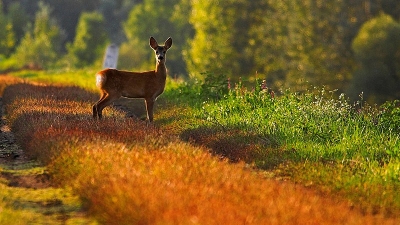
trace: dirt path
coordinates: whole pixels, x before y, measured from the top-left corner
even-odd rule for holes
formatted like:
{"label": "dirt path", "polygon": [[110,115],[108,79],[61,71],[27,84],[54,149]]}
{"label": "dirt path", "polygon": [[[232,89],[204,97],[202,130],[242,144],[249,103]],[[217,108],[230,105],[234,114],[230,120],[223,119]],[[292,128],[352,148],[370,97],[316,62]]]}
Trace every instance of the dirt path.
{"label": "dirt path", "polygon": [[[46,172],[46,168],[42,167],[36,162],[30,159],[25,155],[23,150],[18,147],[11,131],[2,117],[3,113],[2,101],[0,97],[0,192],[0,213],[1,211],[1,200],[6,199],[13,210],[28,210],[35,214],[37,218],[34,224],[96,224],[87,217],[80,204],[78,199],[63,189],[55,189],[51,184]],[[123,99],[115,104],[114,107],[127,112],[127,117],[142,117],[144,107],[142,101],[132,106],[132,101],[125,103]],[[312,193],[320,197],[333,204],[326,207],[334,206],[345,205],[344,212],[349,207],[345,204],[339,204],[340,201],[332,199],[332,196],[325,196],[319,193]],[[2,189],[4,185],[9,189],[12,196],[3,197]],[[34,198],[31,197],[42,190],[41,196]],[[351,215],[360,213],[355,208]],[[20,224],[33,224],[31,220]],[[300,187],[299,189],[304,190],[309,194],[310,191]],[[138,112],[135,107],[141,108],[142,112]],[[392,224],[389,218],[385,224]],[[51,192],[55,194],[48,195],[44,193]],[[22,192],[26,193],[25,195],[17,194]],[[0,214],[0,225],[1,223],[1,214]]]}
{"label": "dirt path", "polygon": [[[4,118],[4,109],[1,97],[0,100],[0,223],[5,224],[87,224],[97,224],[87,217],[86,214],[82,209],[81,204],[78,197],[73,195],[67,190],[53,187],[47,174],[45,167],[43,167],[36,161],[28,158],[20,147],[16,143],[14,136]],[[4,209],[11,214],[2,216],[1,213]],[[2,208],[4,205],[7,209]]]}
{"label": "dirt path", "polygon": [[11,166],[16,165],[22,163],[26,161],[25,155],[24,157],[23,152],[15,143],[14,137],[10,129],[7,125],[3,117],[4,112],[3,111],[2,98],[0,98],[0,164],[5,164]]}
{"label": "dirt path", "polygon": [[29,167],[33,167],[38,164],[34,161],[29,159],[25,156],[24,151],[16,144],[15,139],[12,133],[10,127],[6,123],[3,116],[4,114],[4,108],[2,104],[2,100],[0,97],[0,166],[5,171],[1,171],[1,177],[5,178],[8,182],[8,186],[15,187],[31,188],[35,189],[46,188],[50,187],[50,183],[48,177],[45,173],[41,174],[29,175],[16,175],[19,170],[26,169]]}

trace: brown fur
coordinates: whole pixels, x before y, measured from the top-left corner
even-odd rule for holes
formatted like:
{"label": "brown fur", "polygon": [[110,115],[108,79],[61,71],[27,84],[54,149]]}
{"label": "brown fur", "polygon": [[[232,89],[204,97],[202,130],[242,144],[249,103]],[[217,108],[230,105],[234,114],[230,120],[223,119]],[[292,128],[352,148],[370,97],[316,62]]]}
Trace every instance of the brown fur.
{"label": "brown fur", "polygon": [[154,103],[158,96],[163,93],[165,86],[167,73],[165,64],[166,56],[166,51],[172,46],[172,40],[170,37],[165,41],[164,46],[159,46],[154,38],[150,37],[150,45],[153,49],[155,53],[157,62],[155,70],[144,72],[132,72],[113,69],[107,69],[100,71],[96,74],[96,84],[101,92],[101,96],[97,103],[93,105],[93,118],[102,118],[102,110],[113,102],[121,97],[134,98],[144,98],[146,103],[147,117],[151,123],[153,120],[153,111]]}

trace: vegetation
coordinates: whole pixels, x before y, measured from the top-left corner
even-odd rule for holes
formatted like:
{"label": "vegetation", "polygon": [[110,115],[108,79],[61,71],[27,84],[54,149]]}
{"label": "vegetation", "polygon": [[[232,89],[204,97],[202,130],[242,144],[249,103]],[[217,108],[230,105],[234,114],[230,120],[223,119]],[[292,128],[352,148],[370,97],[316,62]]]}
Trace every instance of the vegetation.
{"label": "vegetation", "polygon": [[[42,163],[25,157],[22,151],[16,144],[10,134],[9,128],[5,126],[3,116],[0,120],[0,185],[0,223],[3,224],[84,224],[98,224],[93,219],[87,218],[83,205],[78,196],[73,194],[71,190],[67,188],[57,188],[50,182],[47,170]],[[0,95],[2,95],[5,88],[11,85],[19,84],[25,81],[21,79],[10,76],[0,76]],[[2,106],[0,112],[4,111]]]}
{"label": "vegetation", "polygon": [[91,13],[83,13],[80,18],[77,28],[76,37],[74,41],[71,45],[67,45],[70,63],[72,63],[72,66],[79,68],[92,65],[99,57],[97,56],[102,55],[104,49],[107,42],[107,36],[106,31],[104,27],[104,19],[102,15],[98,13],[95,12]]}
{"label": "vegetation", "polygon": [[215,92],[214,99],[210,89],[221,83],[217,80],[215,85],[204,86],[197,92],[197,96],[203,96],[202,100],[194,94],[187,95],[187,90],[193,90],[192,87],[182,87],[175,92],[171,92],[169,99],[177,99],[181,102],[190,102],[195,110],[190,113],[200,120],[196,125],[192,124],[189,129],[184,128],[184,138],[203,144],[213,149],[215,153],[229,158],[234,161],[245,161],[253,164],[258,168],[266,170],[279,177],[289,176],[294,180],[309,186],[315,185],[333,192],[338,192],[363,206],[364,210],[372,212],[379,209],[389,214],[397,214],[400,207],[400,199],[396,191],[400,185],[399,162],[400,137],[398,131],[399,124],[398,102],[388,103],[379,109],[367,105],[361,100],[351,105],[343,94],[336,100],[331,93],[324,90],[312,89],[305,93],[301,94],[290,91],[275,93],[265,88],[261,81],[251,92],[239,84],[231,90],[224,86],[225,91]]}
{"label": "vegetation", "polygon": [[400,61],[400,24],[393,20],[390,16],[383,14],[369,21],[363,25],[353,42],[352,46],[356,57],[362,66],[360,68],[355,74],[352,84],[352,89],[355,93],[364,91],[364,96],[367,100],[371,96],[375,98],[375,102],[382,102],[382,100],[389,97],[394,98],[399,97],[400,90],[396,85],[400,80],[398,68],[400,68],[399,59]]}
{"label": "vegetation", "polygon": [[12,25],[8,18],[4,15],[2,8],[2,4],[0,1],[0,41],[0,50],[4,55],[9,56],[9,55],[15,46],[15,34],[13,30],[12,29]]}
{"label": "vegetation", "polygon": [[59,57],[59,53],[61,49],[62,37],[62,32],[60,28],[57,24],[55,20],[50,17],[51,9],[46,5],[40,2],[39,7],[40,8],[35,17],[35,21],[33,27],[28,28],[29,30],[22,39],[20,44],[17,48],[14,57],[19,60],[17,62],[23,65],[27,65],[31,68],[47,68]]}
{"label": "vegetation", "polygon": [[[280,182],[273,179],[265,178],[266,174],[249,169],[249,164],[239,163],[232,164],[213,156],[203,146],[196,147],[177,138],[176,133],[180,133],[182,137],[202,138],[212,145],[229,153],[238,150],[250,152],[254,149],[252,143],[247,149],[231,148],[241,143],[235,138],[243,134],[241,141],[249,141],[246,129],[241,133],[229,128],[225,140],[213,139],[205,134],[222,137],[218,126],[203,128],[204,118],[189,117],[188,110],[194,110],[195,115],[202,114],[195,108],[181,105],[180,109],[165,102],[157,118],[160,129],[131,118],[126,118],[123,112],[110,108],[106,110],[106,117],[102,122],[91,120],[90,107],[97,95],[75,87],[49,86],[38,86],[25,83],[9,86],[3,95],[7,111],[7,120],[11,125],[19,144],[31,157],[36,158],[47,165],[47,170],[53,181],[62,187],[68,187],[84,201],[90,212],[100,223],[113,224],[154,223],[166,223],[183,224],[192,223],[213,224],[245,222],[251,224],[269,223],[274,220],[276,224],[290,224],[307,223],[318,224],[322,222],[327,224],[394,223],[395,219],[385,218],[368,213],[364,215],[340,198],[333,200],[304,187],[288,182]],[[287,159],[303,160],[285,153],[279,146],[271,156],[278,158],[287,155]],[[179,93],[178,89],[171,89],[166,97]],[[276,101],[290,101],[285,97],[275,97]],[[187,123],[186,128],[181,128],[180,123]],[[177,119],[187,115],[186,121]],[[398,213],[397,209],[393,208],[391,213]],[[381,213],[384,205],[376,212]],[[283,176],[277,173],[276,178]]]}
{"label": "vegetation", "polygon": [[[4,2],[0,16],[1,38],[0,48],[4,50],[0,59],[0,70],[9,71],[34,64],[38,67],[50,68],[59,67],[74,68],[89,67],[103,58],[102,48],[110,41],[120,46],[119,69],[148,70],[153,67],[147,41],[150,36],[162,39],[172,36],[174,40],[174,49],[168,60],[170,76],[203,80],[203,72],[223,73],[234,79],[254,80],[256,76],[266,80],[269,87],[275,90],[290,88],[295,91],[305,91],[310,86],[325,86],[327,90],[338,90],[337,94],[346,93],[354,102],[362,91],[367,102],[380,104],[398,98],[400,94],[396,87],[381,88],[400,79],[398,62],[399,48],[397,37],[400,11],[400,3],[395,0],[377,1],[356,0],[351,2],[340,0],[331,1],[297,0],[256,0],[252,1],[232,0],[221,2],[201,0],[197,1],[183,0],[146,0],[140,1],[118,0],[97,0],[29,1],[18,0]],[[375,36],[376,32],[386,33],[388,38]],[[42,22],[29,23],[41,18]],[[381,49],[380,53],[368,49]]]}
{"label": "vegetation", "polygon": [[[0,70],[13,76],[0,76],[0,91],[6,110],[5,117],[16,137],[18,143],[35,163],[20,170],[0,165],[0,223],[9,223],[11,217],[22,223],[50,221],[55,223],[108,224],[241,224],[399,224],[400,206],[400,101],[400,89],[395,85],[400,79],[400,3],[395,0],[380,1],[260,0],[199,1],[183,0],[95,0],[29,1],[17,0],[0,3]],[[104,47],[111,42],[120,46],[119,68],[132,70],[148,70],[154,67],[147,41],[150,35],[164,39],[171,35],[175,46],[168,58],[169,75],[165,92],[158,101],[154,124],[150,125],[140,120],[144,105],[135,101],[117,101],[119,108],[106,107],[104,121],[94,121],[91,117],[91,106],[97,99],[94,77],[103,56]],[[10,180],[48,175],[50,184],[41,190],[26,190],[17,193]],[[40,202],[32,207],[31,201]]]}
{"label": "vegetation", "polygon": [[[68,224],[98,224],[94,222],[96,221],[85,218],[82,209],[81,202],[78,195],[73,195],[70,190],[52,187],[45,183],[36,184],[30,180],[39,179],[46,176],[45,168],[34,162],[29,162],[26,164],[5,168],[2,166],[1,171],[2,177],[0,180],[0,224],[62,224],[68,222]],[[11,179],[15,184],[9,185],[4,177]],[[17,184],[19,181],[18,187],[12,186]]]}

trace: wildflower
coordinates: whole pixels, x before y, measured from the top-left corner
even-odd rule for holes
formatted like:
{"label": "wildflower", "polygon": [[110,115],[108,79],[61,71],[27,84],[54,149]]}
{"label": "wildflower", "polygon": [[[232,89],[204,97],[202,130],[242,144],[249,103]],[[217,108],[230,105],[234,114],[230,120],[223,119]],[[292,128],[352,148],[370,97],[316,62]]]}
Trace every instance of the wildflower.
{"label": "wildflower", "polygon": [[261,90],[263,90],[267,89],[266,82],[266,80],[264,79],[261,84]]}

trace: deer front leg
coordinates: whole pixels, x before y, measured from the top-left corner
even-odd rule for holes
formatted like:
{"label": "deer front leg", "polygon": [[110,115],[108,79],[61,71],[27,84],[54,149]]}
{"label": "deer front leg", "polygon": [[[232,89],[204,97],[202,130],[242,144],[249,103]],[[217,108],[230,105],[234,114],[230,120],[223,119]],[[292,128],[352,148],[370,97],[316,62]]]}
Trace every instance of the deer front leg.
{"label": "deer front leg", "polygon": [[146,98],[145,100],[146,104],[147,115],[147,119],[151,122],[153,122],[153,117],[154,101],[155,103],[154,99],[150,98]]}

